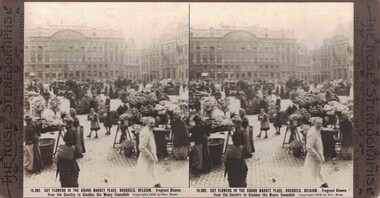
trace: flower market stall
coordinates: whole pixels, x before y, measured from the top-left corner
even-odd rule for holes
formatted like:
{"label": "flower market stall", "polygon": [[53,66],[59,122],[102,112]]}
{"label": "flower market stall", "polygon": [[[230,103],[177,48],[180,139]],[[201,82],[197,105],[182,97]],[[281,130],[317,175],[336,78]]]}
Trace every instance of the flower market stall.
{"label": "flower market stall", "polygon": [[298,105],[298,109],[294,113],[289,116],[289,121],[291,125],[299,127],[304,124],[311,125],[311,119],[315,117],[323,118],[323,127],[321,131],[322,139],[324,147],[324,156],[333,158],[337,156],[335,149],[336,141],[339,131],[339,126],[338,124],[339,118],[342,113],[346,113],[350,117],[352,118],[352,101],[348,100],[346,102],[342,103],[339,98],[333,97],[326,97],[329,95],[326,93],[321,93],[317,94],[308,94],[296,97],[293,101],[293,103]]}

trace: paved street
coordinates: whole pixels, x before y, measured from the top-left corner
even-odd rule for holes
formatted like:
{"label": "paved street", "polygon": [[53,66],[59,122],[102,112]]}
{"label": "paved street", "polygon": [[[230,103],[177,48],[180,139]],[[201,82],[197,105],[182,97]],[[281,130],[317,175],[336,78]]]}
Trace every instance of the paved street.
{"label": "paved street", "polygon": [[[247,117],[250,121],[250,125],[254,126],[254,142],[256,151],[253,157],[246,161],[249,169],[247,179],[248,187],[302,187],[302,172],[304,160],[305,157],[295,158],[286,148],[282,148],[282,144],[286,128],[284,125],[281,130],[281,135],[278,136],[274,135],[275,131],[273,124],[268,132],[268,139],[260,138],[262,139],[257,138],[259,127],[259,122],[256,115],[251,115]],[[353,165],[352,161],[335,160],[331,160],[324,163],[322,169],[322,173],[325,179],[331,188],[341,187],[346,188],[352,188],[353,178]],[[228,187],[228,182],[227,178],[224,178],[224,165],[219,165],[213,169],[209,174],[190,174],[190,185],[193,187]],[[231,99],[231,109],[236,109],[240,106],[239,101],[235,99]],[[220,137],[225,138],[227,137],[227,133],[223,134],[213,134],[210,138]],[[288,100],[284,100],[281,105],[284,110],[291,102]],[[232,143],[231,138],[229,143]]]}
{"label": "paved street", "polygon": [[[117,126],[113,125],[110,137],[105,134],[105,130],[101,122],[101,130],[98,131],[99,137],[98,139],[85,137],[88,135],[90,127],[90,122],[86,120],[86,115],[79,115],[80,124],[84,126],[86,152],[84,157],[77,160],[80,167],[79,182],[80,187],[135,187],[135,168],[137,161],[137,157],[136,156],[129,158],[125,157],[123,154],[119,154],[118,150],[112,148],[113,143],[116,132]],[[188,165],[188,161],[179,161],[169,158],[167,159],[160,159],[157,168],[157,174],[159,181],[163,187],[189,187]],[[55,158],[53,165],[45,167],[41,173],[25,173],[24,182],[24,187],[60,187],[59,176],[56,180],[56,160]],[[111,109],[116,109],[121,101],[115,100],[111,100]],[[41,138],[56,138],[57,134],[42,134]],[[68,104],[67,100],[63,100],[62,108],[68,112]],[[62,138],[60,143],[63,143]]]}

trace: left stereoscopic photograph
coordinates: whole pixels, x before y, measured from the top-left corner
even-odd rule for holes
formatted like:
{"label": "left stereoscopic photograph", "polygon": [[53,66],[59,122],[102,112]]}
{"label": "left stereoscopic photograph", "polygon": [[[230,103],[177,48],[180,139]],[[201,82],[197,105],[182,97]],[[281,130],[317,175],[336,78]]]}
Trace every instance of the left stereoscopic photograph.
{"label": "left stereoscopic photograph", "polygon": [[24,124],[25,128],[24,145],[24,188],[26,197],[30,188],[53,187],[78,187],[83,188],[106,187],[189,187],[188,155],[189,151],[188,119],[188,34],[189,30],[188,17],[188,4],[180,3],[61,3],[25,3],[24,82]]}

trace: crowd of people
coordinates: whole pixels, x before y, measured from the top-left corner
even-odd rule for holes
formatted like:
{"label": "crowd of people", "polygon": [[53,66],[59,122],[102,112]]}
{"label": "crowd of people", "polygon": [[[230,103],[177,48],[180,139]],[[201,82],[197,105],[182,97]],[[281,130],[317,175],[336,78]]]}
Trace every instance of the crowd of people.
{"label": "crowd of people", "polygon": [[[147,93],[153,93],[159,100],[169,100],[169,97],[162,91],[167,87],[171,88],[178,87],[179,83],[166,82],[164,87],[161,82],[152,82],[150,89],[146,89],[148,83],[144,82],[137,83],[130,81],[119,80],[114,82],[77,82],[71,81],[55,83],[50,84],[50,86],[38,81],[33,81],[26,86],[26,91],[37,93],[39,95],[43,95],[47,93],[54,97],[59,96],[59,93],[64,93],[61,96],[69,100],[70,108],[69,112],[60,111],[60,117],[65,125],[61,129],[65,131],[63,139],[65,145],[59,145],[57,153],[57,174],[60,178],[62,187],[79,187],[78,178],[80,169],[78,165],[77,160],[83,157],[86,152],[86,138],[100,138],[98,133],[104,127],[105,135],[111,135],[111,129],[113,125],[119,124],[121,135],[118,143],[122,144],[129,138],[127,129],[131,130],[133,137],[130,141],[135,142],[135,152],[138,157],[136,169],[136,178],[142,181],[136,180],[138,186],[145,187],[160,187],[159,182],[154,182],[156,177],[154,167],[158,160],[156,144],[157,140],[153,132],[156,127],[165,125],[170,131],[170,139],[173,143],[172,155],[175,160],[187,160],[189,151],[189,137],[188,128],[180,112],[170,111],[163,115],[157,115],[153,114],[143,118],[134,116],[128,98],[118,93],[117,98],[121,100],[122,104],[116,108],[116,117],[111,110],[111,99],[115,99],[114,90],[125,91],[133,88],[136,92]],[[25,145],[24,165],[25,169],[31,172],[40,172],[43,168],[39,140],[41,135],[40,131],[41,127],[33,116],[28,113],[25,117],[25,137],[26,147]],[[89,97],[92,99],[88,102],[88,107],[90,111],[87,115],[87,120],[89,121],[89,129],[83,127],[88,125],[80,122],[77,111],[82,105],[78,102],[81,97]],[[101,95],[106,98],[105,101],[98,99]],[[34,104],[29,104],[29,110],[27,107],[26,112],[30,112],[31,106]],[[186,88],[186,84],[182,83],[181,85],[184,91]],[[100,118],[104,118],[102,126]],[[152,185],[146,181],[153,181]],[[49,105],[46,99],[46,108]],[[132,116],[123,116],[127,114]]]}
{"label": "crowd of people", "polygon": [[[195,124],[190,130],[191,137],[190,140],[196,144],[192,147],[190,158],[190,165],[191,169],[200,173],[206,173],[212,170],[213,164],[210,155],[210,134],[212,130],[209,123],[204,121],[208,116],[204,117],[202,98],[213,96],[218,103],[224,98],[233,97],[240,101],[240,109],[230,110],[229,117],[234,126],[229,129],[232,137],[232,145],[227,145],[225,153],[225,174],[228,178],[230,187],[247,187],[246,179],[248,170],[245,159],[250,158],[255,151],[253,140],[253,130],[257,134],[257,138],[261,138],[264,133],[264,139],[268,138],[268,130],[273,127],[275,131],[274,135],[278,136],[282,134],[284,124],[288,126],[291,134],[287,142],[290,144],[297,139],[296,133],[296,128],[301,127],[295,121],[290,118],[290,115],[304,111],[303,106],[294,103],[284,109],[281,104],[283,100],[288,100],[293,101],[308,94],[315,95],[323,93],[325,97],[324,100],[326,104],[330,101],[339,101],[338,95],[332,93],[328,86],[315,83],[311,83],[301,80],[291,79],[285,82],[275,81],[246,82],[242,81],[234,82],[227,81],[222,84],[217,84],[207,80],[205,81],[200,80],[190,82],[190,106],[193,110],[193,120]],[[324,117],[314,117],[307,120],[303,117],[304,122],[311,128],[300,133],[304,135],[304,145],[306,156],[304,167],[304,176],[312,178],[314,187],[329,187],[323,179],[321,175],[321,164],[325,159],[326,152],[323,152],[323,145],[330,139],[322,138],[321,134],[323,130],[332,129],[340,131],[332,139],[334,146],[336,141],[341,142],[340,157],[347,160],[352,159],[352,152],[353,124],[347,112],[336,111],[333,116],[329,115]],[[259,126],[252,126],[246,115],[258,114]],[[256,104],[255,111],[251,111],[250,107],[254,103]]]}

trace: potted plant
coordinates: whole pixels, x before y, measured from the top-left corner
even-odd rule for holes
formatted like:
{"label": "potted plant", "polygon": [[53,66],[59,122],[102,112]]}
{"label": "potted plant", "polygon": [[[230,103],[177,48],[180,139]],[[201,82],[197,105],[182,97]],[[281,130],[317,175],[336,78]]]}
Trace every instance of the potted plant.
{"label": "potted plant", "polygon": [[129,140],[125,140],[122,145],[124,152],[125,156],[127,157],[131,157],[132,155],[135,144],[133,141]]}
{"label": "potted plant", "polygon": [[300,157],[301,155],[301,153],[303,146],[302,142],[300,140],[296,140],[291,143],[291,148],[293,152],[294,157]]}

